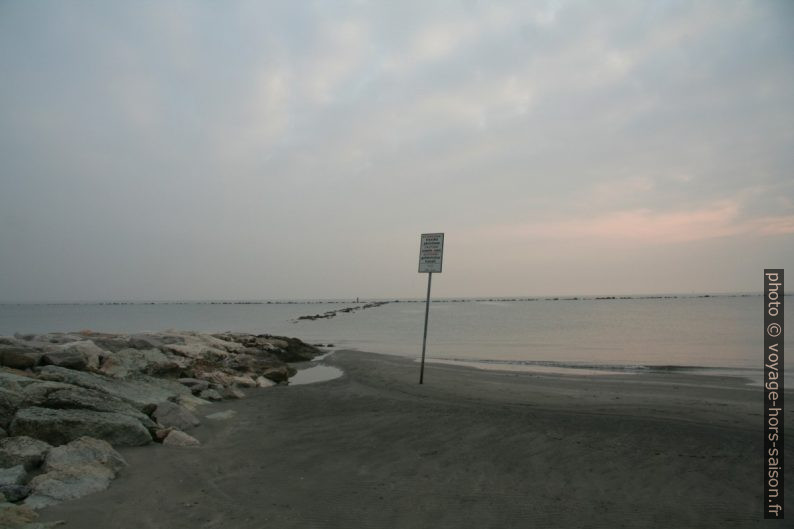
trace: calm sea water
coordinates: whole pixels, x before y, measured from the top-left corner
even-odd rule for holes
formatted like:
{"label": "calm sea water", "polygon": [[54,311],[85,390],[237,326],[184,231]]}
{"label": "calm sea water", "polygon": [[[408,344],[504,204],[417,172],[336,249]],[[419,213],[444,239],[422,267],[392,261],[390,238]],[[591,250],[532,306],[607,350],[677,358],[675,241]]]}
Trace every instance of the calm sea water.
{"label": "calm sea water", "polygon": [[[667,299],[555,300],[438,302],[431,303],[428,358],[474,362],[483,367],[543,369],[573,368],[595,370],[639,371],[650,368],[702,368],[756,371],[762,367],[763,298],[759,296],[716,296]],[[336,348],[349,348],[414,357],[420,356],[425,303],[404,301],[312,321],[295,321],[297,317],[357,305],[353,303],[223,304],[194,303],[176,304],[148,304],[0,305],[0,334],[83,330],[129,332],[180,329],[204,331],[237,331],[295,336],[312,343],[333,343]],[[791,310],[787,311],[786,326],[792,328]],[[789,338],[785,344],[792,351]]]}

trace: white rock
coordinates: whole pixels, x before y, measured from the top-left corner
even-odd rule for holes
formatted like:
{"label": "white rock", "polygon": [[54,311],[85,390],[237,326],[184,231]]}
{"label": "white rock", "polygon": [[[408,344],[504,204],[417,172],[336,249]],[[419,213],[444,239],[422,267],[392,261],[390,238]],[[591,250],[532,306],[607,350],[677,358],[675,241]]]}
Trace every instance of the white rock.
{"label": "white rock", "polygon": [[256,380],[257,387],[264,388],[271,387],[277,385],[273,381],[266,378],[262,376],[258,376]]}
{"label": "white rock", "polygon": [[163,445],[177,447],[192,447],[201,445],[199,441],[193,437],[179,430],[172,430],[163,441]]}
{"label": "white rock", "polygon": [[232,379],[233,383],[239,386],[244,387],[257,387],[257,382],[250,376],[233,376]]}
{"label": "white rock", "polygon": [[233,418],[237,413],[233,410],[225,410],[227,411],[217,412],[206,416],[207,419],[216,420],[227,420]]}
{"label": "white rock", "polygon": [[52,448],[45,458],[43,469],[45,473],[54,470],[63,470],[69,467],[91,464],[98,464],[111,470],[115,475],[128,465],[120,454],[108,443],[99,439],[88,437],[82,437],[67,444]]}
{"label": "white rock", "polygon": [[88,437],[82,437],[67,444],[51,449],[46,458],[43,467],[45,473],[35,477],[30,481],[31,495],[25,500],[25,504],[33,508],[39,508],[82,497],[89,494],[105,490],[121,469],[127,465],[123,458],[107,443],[101,440]]}

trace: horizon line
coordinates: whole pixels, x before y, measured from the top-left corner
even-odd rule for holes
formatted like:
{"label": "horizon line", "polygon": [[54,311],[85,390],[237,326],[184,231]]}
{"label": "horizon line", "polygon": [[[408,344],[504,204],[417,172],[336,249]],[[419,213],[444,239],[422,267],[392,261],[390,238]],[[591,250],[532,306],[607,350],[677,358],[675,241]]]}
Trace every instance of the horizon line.
{"label": "horizon line", "polygon": [[[425,297],[380,297],[348,298],[262,298],[240,299],[161,299],[125,300],[39,301],[0,301],[0,305],[144,305],[158,304],[167,305],[192,304],[227,304],[231,305],[254,304],[305,304],[338,303],[403,302],[425,301]],[[447,302],[496,301],[546,301],[569,300],[652,299],[703,298],[708,297],[742,297],[763,296],[763,291],[716,291],[651,293],[617,294],[558,294],[528,295],[440,296],[431,298],[431,301]],[[792,295],[792,293],[784,291],[784,297]]]}

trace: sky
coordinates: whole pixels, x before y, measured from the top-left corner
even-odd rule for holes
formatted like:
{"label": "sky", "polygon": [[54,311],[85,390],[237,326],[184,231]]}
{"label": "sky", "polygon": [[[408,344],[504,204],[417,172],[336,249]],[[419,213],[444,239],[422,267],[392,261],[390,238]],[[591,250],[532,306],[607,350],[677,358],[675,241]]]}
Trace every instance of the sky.
{"label": "sky", "polygon": [[427,275],[417,273],[420,233],[445,232],[444,271],[433,276],[434,297],[721,292],[761,292],[764,268],[794,268],[794,32],[794,1],[495,1],[133,2],[0,0],[0,302],[374,298],[424,297]]}

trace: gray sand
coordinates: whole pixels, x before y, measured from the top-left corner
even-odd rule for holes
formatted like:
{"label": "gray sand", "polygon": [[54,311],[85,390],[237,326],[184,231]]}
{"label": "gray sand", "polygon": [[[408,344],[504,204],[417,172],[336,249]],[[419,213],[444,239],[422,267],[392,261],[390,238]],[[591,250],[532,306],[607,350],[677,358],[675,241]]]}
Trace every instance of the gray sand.
{"label": "gray sand", "polygon": [[[43,521],[65,519],[68,527],[161,528],[371,528],[680,527],[783,527],[781,522],[764,521],[761,516],[762,470],[761,390],[736,379],[675,374],[589,377],[481,371],[456,366],[428,365],[423,386],[417,384],[418,364],[401,358],[346,351],[334,355],[326,361],[345,370],[344,377],[318,384],[250,390],[247,399],[207,406],[202,415],[232,409],[237,415],[230,420],[207,420],[194,434],[203,444],[200,448],[180,449],[156,446],[121,450],[131,468],[105,492],[41,511]],[[787,427],[787,453],[791,454],[792,431]],[[794,505],[788,500],[786,510],[794,518]],[[786,488],[793,491],[789,470]]]}

